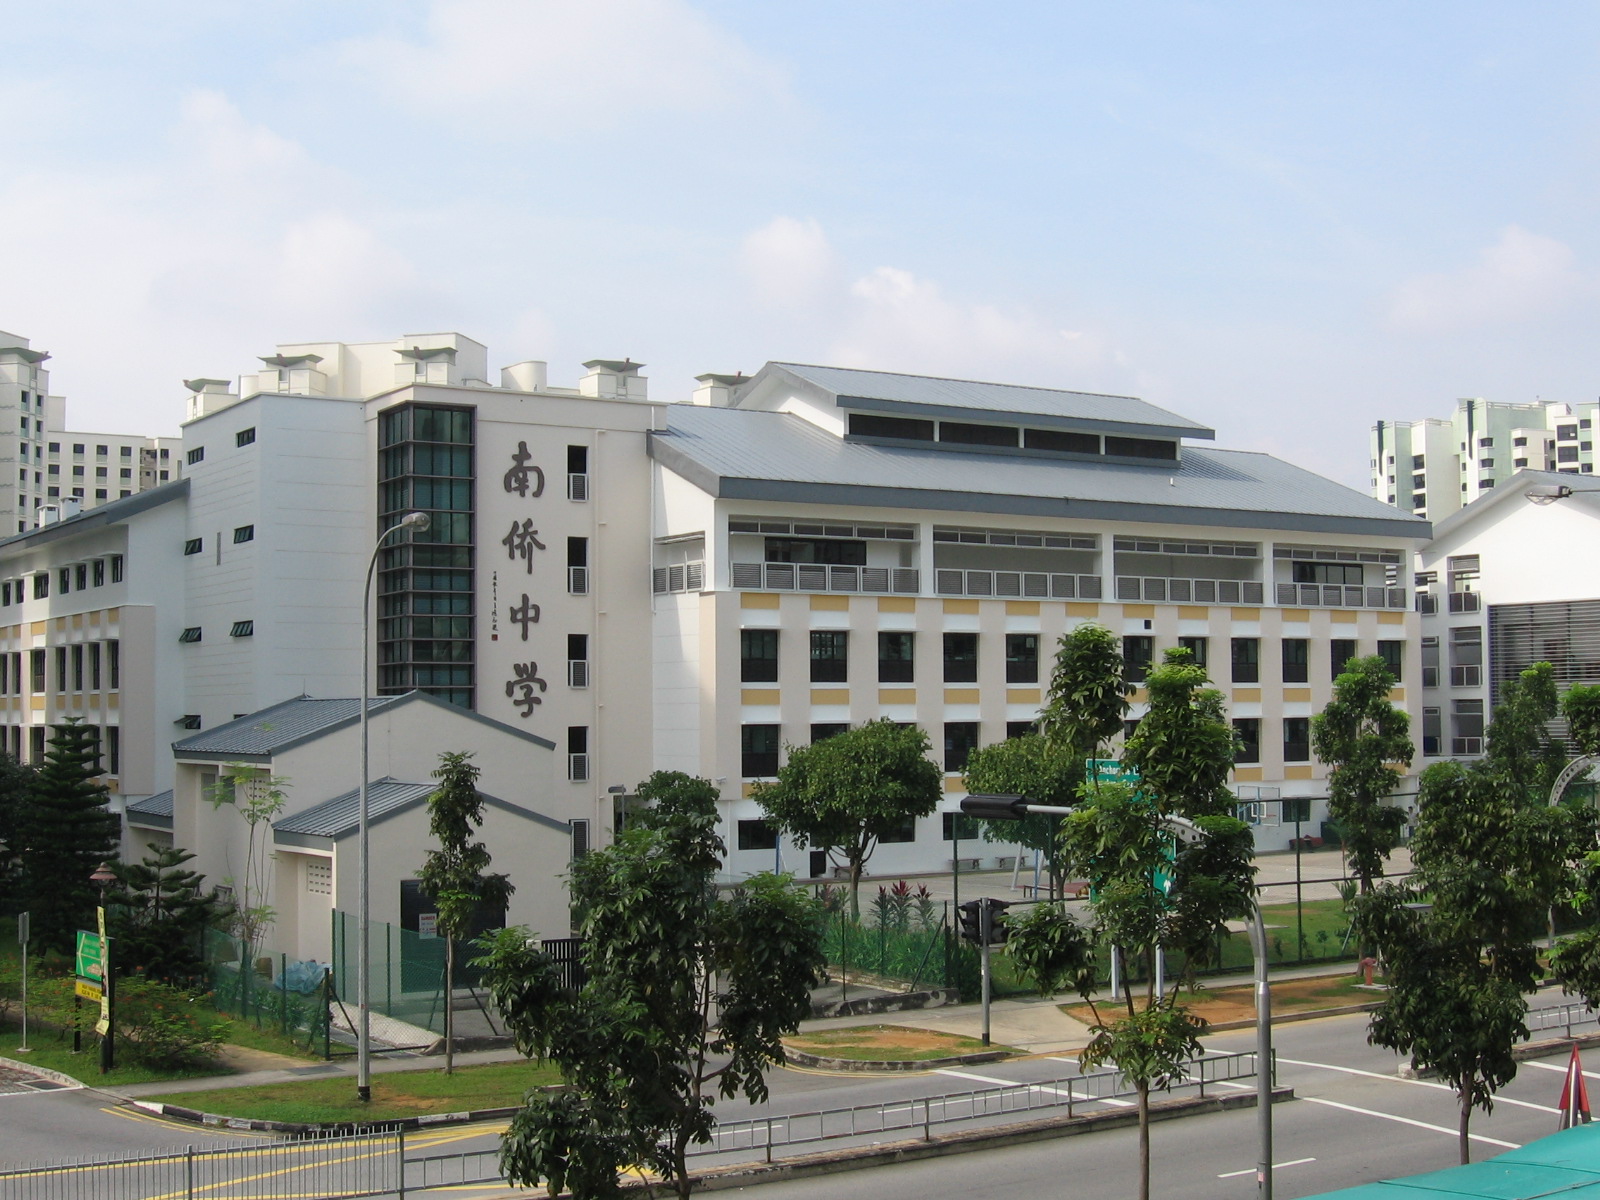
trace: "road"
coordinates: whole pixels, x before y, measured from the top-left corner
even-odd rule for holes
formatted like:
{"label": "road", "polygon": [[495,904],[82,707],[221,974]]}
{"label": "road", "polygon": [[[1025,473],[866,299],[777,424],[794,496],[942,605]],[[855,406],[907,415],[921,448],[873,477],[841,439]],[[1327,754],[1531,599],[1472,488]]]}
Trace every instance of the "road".
{"label": "road", "polygon": [[[1365,1044],[1365,1014],[1282,1025],[1275,1030],[1281,1084],[1293,1086],[1298,1099],[1275,1106],[1276,1195],[1284,1200],[1378,1179],[1451,1166],[1456,1160],[1456,1110],[1453,1094],[1437,1083],[1399,1079],[1396,1056]],[[845,1184],[839,1176],[761,1185],[762,1200],[837,1196],[870,1188],[876,1200],[977,1195],[1031,1200],[1059,1193],[1068,1179],[1072,1194],[1111,1197],[1130,1194],[1137,1131],[1126,1129],[870,1170]],[[0,1162],[37,1162],[49,1158],[148,1152],[158,1147],[239,1143],[249,1135],[221,1134],[117,1107],[109,1096],[87,1090],[0,1095]],[[1071,1059],[1035,1058],[962,1069],[892,1077],[777,1072],[766,1105],[719,1104],[721,1120],[904,1100],[1004,1083],[1037,1083],[1075,1074]],[[1152,1130],[1155,1195],[1240,1200],[1255,1195],[1256,1116],[1252,1109],[1161,1123]],[[1555,1131],[1563,1056],[1524,1064],[1489,1115],[1473,1114],[1474,1157],[1486,1157]],[[409,1155],[494,1149],[501,1124],[433,1130],[407,1139]],[[1255,1034],[1247,1030],[1207,1038],[1208,1048],[1219,1053],[1252,1050]],[[468,1198],[503,1192],[503,1185],[452,1189]],[[1560,1004],[1561,997],[1545,992],[1536,1004]]]}

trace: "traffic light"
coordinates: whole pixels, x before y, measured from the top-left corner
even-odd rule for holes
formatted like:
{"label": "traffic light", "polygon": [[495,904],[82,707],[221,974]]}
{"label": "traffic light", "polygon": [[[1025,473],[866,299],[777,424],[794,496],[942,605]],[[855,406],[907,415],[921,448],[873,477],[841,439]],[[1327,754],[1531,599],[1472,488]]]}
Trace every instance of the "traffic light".
{"label": "traffic light", "polygon": [[991,945],[1003,944],[1009,940],[1010,931],[1004,912],[1011,906],[1011,902],[992,899],[988,899],[989,913],[989,941]]}
{"label": "traffic light", "polygon": [[960,803],[961,811],[969,816],[993,820],[1015,820],[1023,818],[1027,813],[1028,799],[1022,795],[1012,794],[977,794],[968,794]]}
{"label": "traffic light", "polygon": [[985,898],[962,903],[957,910],[961,939],[979,945],[983,945],[984,907],[988,907],[988,944],[993,945],[1003,944],[1009,938],[1009,930],[1005,922],[1004,913],[1010,906],[1010,902]]}
{"label": "traffic light", "polygon": [[980,911],[982,900],[973,900],[960,904],[957,908],[960,935],[961,939],[978,945],[981,941],[981,918]]}

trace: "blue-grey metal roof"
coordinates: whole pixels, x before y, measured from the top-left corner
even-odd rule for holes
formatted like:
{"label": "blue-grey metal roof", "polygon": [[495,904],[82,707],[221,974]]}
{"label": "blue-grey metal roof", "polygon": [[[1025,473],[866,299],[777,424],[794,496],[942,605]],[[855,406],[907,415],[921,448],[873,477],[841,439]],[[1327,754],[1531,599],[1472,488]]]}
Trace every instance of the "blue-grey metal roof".
{"label": "blue-grey metal roof", "polygon": [[[173,752],[180,758],[220,761],[267,762],[276,754],[340,728],[358,723],[360,708],[359,698],[318,699],[302,695],[174,743]],[[457,706],[418,690],[399,695],[373,698],[369,701],[368,716],[412,703],[433,706],[452,716],[491,727],[497,731],[553,751],[555,742]]]}
{"label": "blue-grey metal roof", "polygon": [[[243,760],[262,759],[335,728],[356,722],[360,711],[360,698],[317,699],[302,695],[173,743],[174,753],[180,756],[237,758]],[[390,696],[370,699],[368,710],[369,716],[392,707],[408,696]]]}
{"label": "blue-grey metal roof", "polygon": [[[359,824],[359,790],[353,790],[273,822],[275,841],[287,845],[322,846],[355,834]],[[368,783],[369,824],[375,824],[422,805],[437,788],[436,784],[406,782],[386,777]],[[565,834],[570,832],[569,824],[480,792],[485,805],[508,812]]]}
{"label": "blue-grey metal roof", "polygon": [[32,530],[0,539],[0,550],[18,546],[41,545],[93,529],[115,524],[140,512],[187,497],[190,485],[189,479],[182,478],[82,511],[78,514]]}
{"label": "blue-grey metal roof", "polygon": [[1104,427],[1209,439],[1215,436],[1214,430],[1138,398],[1027,386],[781,362],[773,362],[751,381],[778,370],[811,383],[835,395],[841,406],[951,416],[954,409],[975,416],[1044,417],[1086,428]]}
{"label": "blue-grey metal roof", "polygon": [[170,789],[139,800],[130,802],[125,807],[125,815],[129,818],[129,823],[147,827],[169,829],[173,828],[174,792]]}
{"label": "blue-grey metal roof", "polygon": [[716,497],[853,506],[913,507],[957,512],[1230,526],[1418,538],[1429,537],[1430,525],[1354,490],[1266,454],[1186,446],[1181,463],[1146,466],[849,442],[794,414],[674,404],[667,407],[667,430],[651,434],[651,453],[660,463]]}

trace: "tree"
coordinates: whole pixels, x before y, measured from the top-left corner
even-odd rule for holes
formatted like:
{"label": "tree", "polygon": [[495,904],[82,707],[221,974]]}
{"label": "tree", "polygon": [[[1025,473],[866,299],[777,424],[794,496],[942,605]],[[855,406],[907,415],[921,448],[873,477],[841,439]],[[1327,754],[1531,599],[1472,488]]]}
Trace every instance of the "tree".
{"label": "tree", "polygon": [[1101,625],[1082,624],[1060,638],[1045,703],[1039,717],[1039,728],[1051,746],[1075,763],[1099,756],[1100,749],[1121,731],[1128,708],[1123,660],[1115,637]]}
{"label": "tree", "polygon": [[859,918],[859,883],[863,868],[882,836],[901,830],[909,822],[934,812],[942,795],[942,772],[931,759],[927,734],[920,728],[882,719],[871,721],[806,747],[790,747],[787,763],[778,771],[776,783],[755,785],[754,797],[772,825],[817,849],[840,855],[848,866],[852,916]]}
{"label": "tree", "polygon": [[[1024,795],[1041,804],[1064,807],[1073,803],[1084,777],[1082,761],[1062,752],[1037,733],[1008,739],[972,751],[966,766],[964,783],[968,792]],[[988,841],[1020,844],[1045,856],[1052,882],[1060,877],[1060,853],[1056,836],[1057,818],[1032,813],[1019,821],[977,821],[983,837]]]}
{"label": "tree", "polygon": [[[1385,960],[1389,993],[1370,1025],[1369,1041],[1411,1056],[1414,1067],[1434,1070],[1456,1090],[1461,1162],[1469,1161],[1469,1124],[1473,1107],[1491,1111],[1494,1094],[1517,1073],[1512,1050],[1524,1036],[1525,994],[1537,985],[1540,972],[1536,945],[1546,913],[1565,881],[1567,830],[1566,814],[1546,806],[1526,804],[1491,766],[1446,762],[1429,767],[1421,777],[1417,829],[1412,844],[1414,873],[1407,884],[1387,884],[1355,901],[1356,932]],[[1412,907],[1425,898],[1432,903],[1425,909]]]}
{"label": "tree", "polygon": [[24,897],[20,853],[23,821],[37,772],[30,766],[21,763],[0,751],[0,911],[9,911]]}
{"label": "tree", "polygon": [[[245,860],[241,874],[223,880],[235,893],[230,929],[241,943],[241,963],[246,969],[277,914],[270,901],[272,850],[269,824],[281,813],[287,802],[286,778],[272,775],[244,763],[228,763],[206,797],[215,811],[231,805],[247,825]],[[241,980],[249,979],[248,970],[241,969]]]}
{"label": "tree", "polygon": [[43,767],[35,775],[33,789],[19,826],[25,907],[31,912],[32,938],[42,950],[72,951],[76,930],[92,928],[99,894],[89,878],[99,865],[116,857],[119,822],[107,809],[108,793],[100,781],[98,731],[73,718],[53,727]]}
{"label": "tree", "polygon": [[584,916],[582,960],[588,977],[580,990],[564,987],[553,963],[524,929],[509,929],[481,940],[480,966],[522,1054],[553,1060],[569,1088],[560,1094],[531,1093],[502,1139],[502,1171],[512,1184],[570,1190],[579,1199],[617,1196],[622,1170],[639,1166],[657,1171],[682,1198],[691,1193],[687,1148],[710,1141],[715,1098],[743,1095],[756,1103],[766,1098],[765,1070],[785,1060],[780,1039],[810,1013],[810,995],[823,963],[818,903],[784,876],[758,874],[723,896],[714,882],[725,848],[716,834],[718,789],[705,780],[658,771],[636,791],[655,800],[612,845],[574,863],[571,890]]}
{"label": "tree", "polygon": [[445,938],[445,1074],[453,1074],[455,953],[457,941],[469,936],[479,910],[503,910],[515,888],[504,874],[486,874],[492,858],[484,843],[471,841],[483,819],[484,801],[476,786],[480,771],[471,761],[471,753],[446,751],[433,775],[440,785],[428,800],[430,831],[439,848],[428,851],[418,876],[422,891],[434,901],[439,931]]}
{"label": "tree", "polygon": [[1333,700],[1312,721],[1312,745],[1318,760],[1332,767],[1328,777],[1329,813],[1341,830],[1353,873],[1358,877],[1362,893],[1371,891],[1373,878],[1383,875],[1384,858],[1399,843],[1406,812],[1385,803],[1399,782],[1391,764],[1410,765],[1414,753],[1407,714],[1388,701],[1395,681],[1380,656],[1352,659],[1335,681]]}
{"label": "tree", "polygon": [[213,889],[205,889],[203,875],[183,868],[196,856],[185,849],[148,845],[149,854],[139,863],[116,862],[110,866],[117,879],[107,892],[112,934],[115,940],[119,971],[138,972],[153,980],[176,985],[189,985],[204,969],[204,933],[224,911]]}
{"label": "tree", "polygon": [[1556,780],[1567,763],[1566,748],[1550,735],[1549,724],[1561,711],[1552,663],[1538,662],[1520,672],[1518,678],[1503,684],[1487,731],[1484,764],[1509,789],[1528,803],[1544,805]]}
{"label": "tree", "polygon": [[[1150,1196],[1149,1092],[1182,1075],[1199,1052],[1206,1022],[1178,999],[1184,979],[1215,956],[1228,919],[1248,913],[1253,899],[1253,842],[1247,825],[1230,815],[1235,800],[1225,786],[1236,751],[1232,731],[1224,718],[1221,700],[1186,650],[1172,650],[1148,678],[1149,710],[1125,749],[1123,766],[1138,769],[1138,783],[1084,783],[1078,811],[1064,818],[1061,833],[1064,854],[1074,871],[1091,882],[1091,930],[1083,932],[1064,909],[1035,913],[1014,924],[1010,952],[1018,967],[1044,991],[1069,982],[1092,1005],[1092,1037],[1079,1059],[1085,1070],[1111,1063],[1136,1086],[1140,1126],[1140,1196]],[[1141,993],[1129,984],[1118,1013],[1096,999],[1091,945],[1111,947],[1126,981],[1130,965],[1141,965],[1146,981]],[[1155,991],[1155,956],[1162,951],[1182,953],[1186,965],[1168,993]],[[1171,818],[1192,822],[1204,835],[1196,843],[1173,842]]]}

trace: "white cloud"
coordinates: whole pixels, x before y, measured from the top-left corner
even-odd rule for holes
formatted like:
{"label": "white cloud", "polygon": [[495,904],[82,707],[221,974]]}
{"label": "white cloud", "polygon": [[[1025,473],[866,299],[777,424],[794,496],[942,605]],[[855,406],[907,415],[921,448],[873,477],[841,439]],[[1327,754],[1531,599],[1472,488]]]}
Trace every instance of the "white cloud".
{"label": "white cloud", "polygon": [[765,303],[780,307],[803,307],[816,303],[832,285],[836,289],[841,281],[839,264],[828,238],[817,220],[779,216],[766,225],[748,234],[741,243],[741,266],[757,297]]}
{"label": "white cloud", "polygon": [[[474,133],[506,126],[522,134],[564,134],[612,125],[624,114],[657,111],[693,113],[748,105],[752,100],[784,93],[783,71],[684,0],[432,0],[421,39],[381,35],[351,39],[334,47],[341,64],[424,115],[468,121]],[[593,163],[600,173],[626,172],[626,163]]]}
{"label": "white cloud", "polygon": [[1573,251],[1566,244],[1513,225],[1505,229],[1496,243],[1480,252],[1477,262],[1458,271],[1423,275],[1401,284],[1392,294],[1389,309],[1390,323],[1403,330],[1432,333],[1466,330],[1493,324],[1520,322],[1555,311],[1586,289],[1588,284],[1575,265]]}

